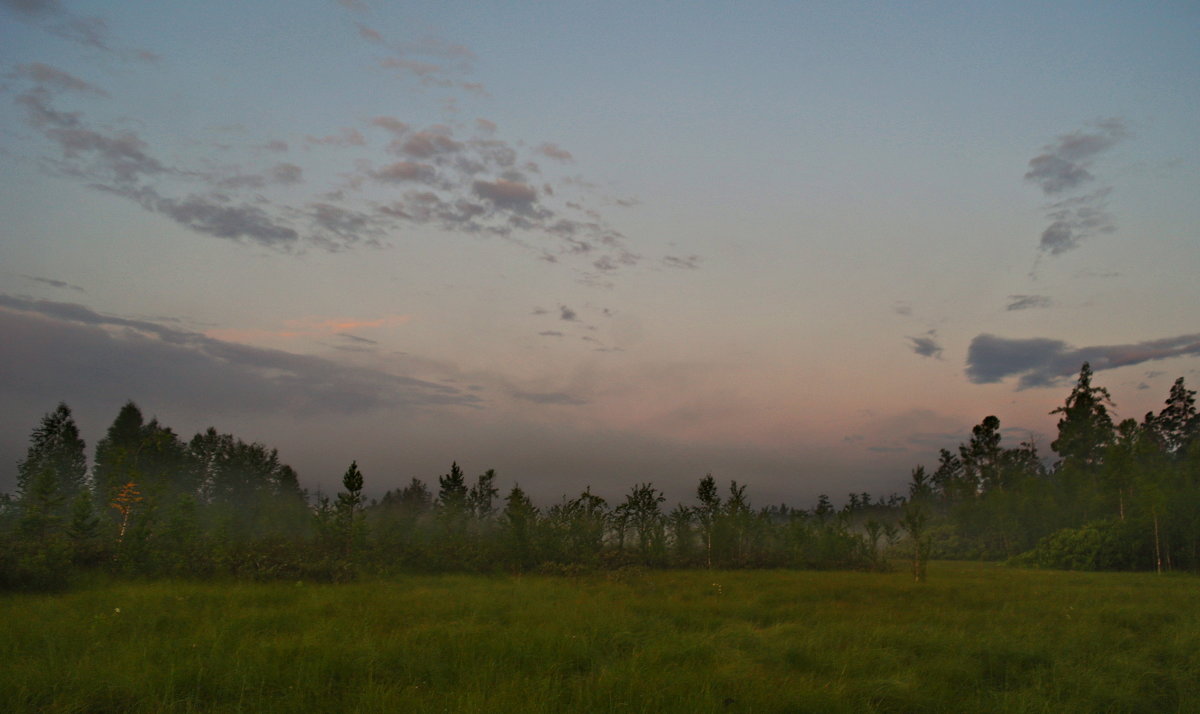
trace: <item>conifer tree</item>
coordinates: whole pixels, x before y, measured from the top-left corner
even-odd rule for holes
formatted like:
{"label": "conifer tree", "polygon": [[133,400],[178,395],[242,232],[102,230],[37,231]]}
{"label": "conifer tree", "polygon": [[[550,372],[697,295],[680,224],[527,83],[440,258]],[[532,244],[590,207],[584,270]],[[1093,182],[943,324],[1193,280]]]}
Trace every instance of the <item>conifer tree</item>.
{"label": "conifer tree", "polygon": [[1093,471],[1102,463],[1104,450],[1113,439],[1114,425],[1106,407],[1114,405],[1106,388],[1092,386],[1092,370],[1086,361],[1081,368],[1077,382],[1063,406],[1054,409],[1050,414],[1063,414],[1058,423],[1058,437],[1050,446],[1062,458],[1061,467],[1086,472]]}
{"label": "conifer tree", "polygon": [[363,500],[362,491],[364,484],[363,476],[357,466],[356,461],[352,461],[342,479],[343,490],[338,494],[335,509],[339,529],[343,542],[344,553],[348,555],[360,546],[365,536],[363,528],[362,510]]}
{"label": "conifer tree", "polygon": [[67,508],[87,486],[87,466],[84,443],[67,405],[61,402],[54,411],[45,415],[32,434],[26,457],[18,465],[18,495],[28,520],[24,527],[40,533],[53,524],[59,524],[67,515]]}

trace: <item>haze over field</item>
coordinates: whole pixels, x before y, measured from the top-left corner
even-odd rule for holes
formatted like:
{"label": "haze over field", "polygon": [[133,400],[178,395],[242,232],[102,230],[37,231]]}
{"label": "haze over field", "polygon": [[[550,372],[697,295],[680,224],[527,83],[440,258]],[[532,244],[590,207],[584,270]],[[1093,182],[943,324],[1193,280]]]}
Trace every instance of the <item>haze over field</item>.
{"label": "haze over field", "polygon": [[1200,362],[1200,8],[1193,3],[868,4],[426,3],[423,8],[363,0],[186,4],[0,0],[0,453],[0,491],[12,491],[31,428],[62,399],[73,408],[90,450],[128,398],[187,438],[210,425],[278,448],[306,487],[334,490],[352,458],[363,468],[369,494],[445,472],[454,458],[472,475],[490,467],[544,501],[591,486],[608,497],[650,480],[674,499],[687,499],[704,473],[748,483],[754,500],[808,506],[817,493],[902,491],[910,468],[961,442],[986,414],[998,415],[1010,444],[1033,437],[1048,457],[1054,418],[1083,360],[1112,393],[1120,419],[1159,409],[1176,376],[1196,387]]}

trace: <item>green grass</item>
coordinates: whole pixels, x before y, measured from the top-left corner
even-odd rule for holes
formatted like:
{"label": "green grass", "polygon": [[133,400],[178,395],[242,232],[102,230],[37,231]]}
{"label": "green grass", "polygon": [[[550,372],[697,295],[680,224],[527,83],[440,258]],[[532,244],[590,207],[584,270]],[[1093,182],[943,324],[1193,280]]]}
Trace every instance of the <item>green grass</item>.
{"label": "green grass", "polygon": [[931,711],[1114,712],[1200,712],[1200,580],[1195,577],[1029,571],[982,564],[932,563],[929,583],[916,585],[904,573],[718,572],[650,572],[568,578],[540,577],[418,576],[345,585],[161,582],[96,583],[65,595],[0,595],[0,710],[8,712],[268,711],[459,712],[923,712]]}

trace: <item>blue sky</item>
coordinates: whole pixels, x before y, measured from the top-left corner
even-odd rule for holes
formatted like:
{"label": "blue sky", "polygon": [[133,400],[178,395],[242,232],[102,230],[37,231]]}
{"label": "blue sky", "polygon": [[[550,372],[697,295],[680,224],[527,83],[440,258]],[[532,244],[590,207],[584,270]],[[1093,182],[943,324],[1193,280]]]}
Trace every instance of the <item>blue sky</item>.
{"label": "blue sky", "polygon": [[187,436],[210,425],[278,447],[308,486],[330,488],[353,458],[375,491],[444,472],[453,458],[472,472],[492,468],[546,501],[591,485],[611,498],[643,480],[685,500],[705,473],[749,484],[758,501],[806,504],[821,492],[901,490],[910,468],[961,442],[986,414],[998,415],[1011,442],[1034,437],[1048,457],[1053,419],[1082,360],[1090,360],[1125,417],[1158,408],[1175,377],[1198,381],[1200,226],[1200,10],[1192,3],[743,3],[382,3],[355,1],[169,4],[6,0],[0,3],[0,297],[2,414],[0,490],[10,488],[30,430],[60,399],[73,406],[92,445],[127,398]]}

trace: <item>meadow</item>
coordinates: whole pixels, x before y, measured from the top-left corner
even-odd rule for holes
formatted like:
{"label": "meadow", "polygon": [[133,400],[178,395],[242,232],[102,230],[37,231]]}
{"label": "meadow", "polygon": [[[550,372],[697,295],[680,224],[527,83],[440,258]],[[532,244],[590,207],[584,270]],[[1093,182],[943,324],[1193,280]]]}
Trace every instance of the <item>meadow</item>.
{"label": "meadow", "polygon": [[1200,580],[1196,576],[1023,570],[993,564],[933,562],[927,583],[917,584],[902,570],[886,573],[770,571],[649,571],[636,569],[576,576],[421,575],[343,584],[95,580],[63,594],[0,594],[0,709],[7,712],[314,711],[405,712],[1178,712],[1200,710]]}

